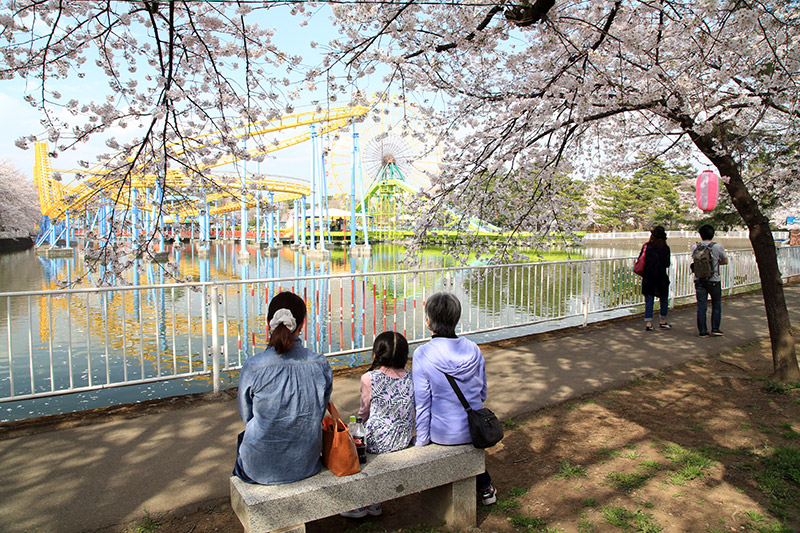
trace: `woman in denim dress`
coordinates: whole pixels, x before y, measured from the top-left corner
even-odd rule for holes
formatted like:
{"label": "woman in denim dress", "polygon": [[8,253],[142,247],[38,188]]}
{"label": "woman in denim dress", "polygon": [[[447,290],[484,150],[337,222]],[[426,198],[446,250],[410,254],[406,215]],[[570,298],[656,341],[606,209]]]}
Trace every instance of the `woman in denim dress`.
{"label": "woman in denim dress", "polygon": [[269,346],[265,351],[248,359],[241,368],[238,396],[240,414],[246,425],[244,432],[240,434],[235,467],[233,473],[245,481],[267,485],[289,483],[309,477],[321,470],[322,433],[321,424],[332,390],[332,370],[326,358],[304,347],[299,337],[306,318],[306,303],[298,296],[290,292],[281,292],[270,301],[267,317],[270,330]]}

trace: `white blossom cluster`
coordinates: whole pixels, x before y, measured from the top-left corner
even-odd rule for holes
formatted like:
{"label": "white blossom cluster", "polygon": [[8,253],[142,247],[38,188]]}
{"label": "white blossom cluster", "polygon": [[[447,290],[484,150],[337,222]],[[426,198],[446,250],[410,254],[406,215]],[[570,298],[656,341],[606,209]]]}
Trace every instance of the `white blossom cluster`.
{"label": "white blossom cluster", "polygon": [[0,204],[0,231],[7,232],[23,231],[31,234],[39,222],[40,216],[38,194],[32,182],[26,179],[22,173],[12,164],[6,160],[0,160],[0,196],[3,200]]}
{"label": "white blossom cluster", "polygon": [[[593,174],[630,170],[631,154],[696,161],[698,151],[716,166],[724,184],[748,225],[762,220],[756,204],[766,193],[774,196],[778,206],[797,205],[798,129],[800,7],[795,1],[671,0],[648,2],[637,0],[556,1],[533,23],[522,23],[509,4],[471,2],[462,6],[398,1],[334,8],[343,37],[332,45],[358,78],[380,62],[391,65],[386,81],[404,89],[442,98],[430,108],[446,146],[442,175],[435,177],[434,206],[456,205],[463,214],[492,219],[502,209],[511,215],[504,230],[565,232],[587,221],[563,216],[575,210],[557,178],[594,163]],[[440,221],[431,214],[420,219],[420,236]]]}
{"label": "white blossom cluster", "polygon": [[[102,137],[111,152],[100,157],[105,165],[91,168],[87,176],[103,174],[119,180],[95,180],[106,188],[127,186],[132,175],[163,176],[172,171],[191,175],[198,185],[209,184],[205,167],[225,155],[250,159],[254,141],[244,150],[241,134],[250,123],[280,117],[297,95],[297,85],[291,81],[302,59],[272,44],[273,30],[252,21],[256,18],[268,21],[267,11],[248,3],[228,2],[87,1],[73,2],[30,0],[6,0],[0,9],[0,81],[16,78],[26,79],[26,100],[40,111],[53,155],[80,146],[92,136]],[[37,138],[25,135],[16,144],[24,148]],[[81,164],[88,169],[93,163],[84,160]]]}

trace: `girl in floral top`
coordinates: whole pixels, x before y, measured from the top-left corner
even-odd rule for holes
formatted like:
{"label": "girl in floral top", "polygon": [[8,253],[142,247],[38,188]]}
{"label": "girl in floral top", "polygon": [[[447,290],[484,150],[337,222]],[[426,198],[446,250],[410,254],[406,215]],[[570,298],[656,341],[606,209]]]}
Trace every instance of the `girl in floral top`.
{"label": "girl in floral top", "polygon": [[[361,377],[361,405],[357,415],[365,422],[367,452],[377,454],[386,453],[410,447],[414,431],[414,418],[415,408],[412,375],[404,369],[407,362],[409,350],[407,341],[402,334],[390,331],[382,333],[376,337],[373,347],[373,361],[369,370]],[[375,516],[380,515],[382,511],[380,503],[340,513],[343,517],[360,518],[369,514]]]}
{"label": "girl in floral top", "polygon": [[409,352],[407,340],[400,333],[388,331],[377,336],[373,346],[373,361],[369,371],[362,376],[360,388],[361,392],[361,404],[358,414],[365,423],[367,451],[375,454],[391,452],[406,448],[410,445],[414,429],[414,397],[411,373],[405,370]]}

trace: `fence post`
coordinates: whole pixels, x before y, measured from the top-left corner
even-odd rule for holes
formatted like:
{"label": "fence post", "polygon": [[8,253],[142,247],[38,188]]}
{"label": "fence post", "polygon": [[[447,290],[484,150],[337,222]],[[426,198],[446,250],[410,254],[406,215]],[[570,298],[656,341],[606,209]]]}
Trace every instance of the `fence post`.
{"label": "fence post", "polygon": [[592,279],[591,272],[593,262],[585,261],[584,260],[582,269],[583,279],[583,327],[587,326],[588,322],[589,309],[591,298],[591,283]]}
{"label": "fence post", "polygon": [[[727,284],[728,288],[728,294],[733,296],[734,288],[733,271],[730,267],[730,259],[728,265],[725,265],[725,274],[724,279]],[[729,257],[730,258],[730,253],[728,253]],[[721,280],[723,279],[721,276]]]}
{"label": "fence post", "polygon": [[670,310],[674,309],[675,288],[677,283],[677,266],[673,260],[671,260],[670,264],[668,277],[671,282],[668,287],[668,307]]}
{"label": "fence post", "polygon": [[220,391],[220,351],[218,329],[218,325],[219,313],[218,309],[219,303],[219,287],[214,285],[211,289],[211,309],[212,343],[212,375],[213,391],[216,396]]}

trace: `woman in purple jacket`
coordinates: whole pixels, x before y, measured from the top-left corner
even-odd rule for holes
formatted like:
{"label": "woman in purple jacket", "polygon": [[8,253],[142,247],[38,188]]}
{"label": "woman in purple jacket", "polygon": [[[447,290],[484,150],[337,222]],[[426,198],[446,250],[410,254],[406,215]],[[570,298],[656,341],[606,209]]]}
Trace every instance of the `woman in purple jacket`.
{"label": "woman in purple jacket", "polygon": [[[433,295],[425,303],[427,326],[433,334],[431,341],[417,348],[413,356],[413,370],[412,375],[415,394],[416,422],[416,446],[424,446],[431,442],[442,445],[457,445],[471,443],[466,412],[444,374],[453,376],[472,409],[481,409],[487,394],[487,386],[484,357],[476,344],[468,339],[456,337],[455,329],[461,317],[461,306],[459,300],[451,293],[440,292]],[[476,488],[485,506],[496,502],[496,490],[492,485],[488,471],[476,476]]]}

